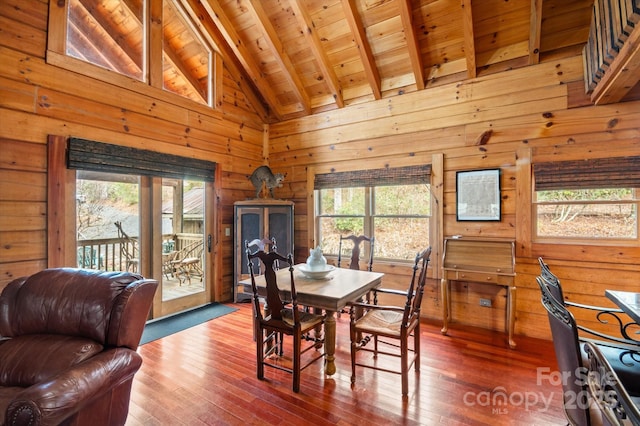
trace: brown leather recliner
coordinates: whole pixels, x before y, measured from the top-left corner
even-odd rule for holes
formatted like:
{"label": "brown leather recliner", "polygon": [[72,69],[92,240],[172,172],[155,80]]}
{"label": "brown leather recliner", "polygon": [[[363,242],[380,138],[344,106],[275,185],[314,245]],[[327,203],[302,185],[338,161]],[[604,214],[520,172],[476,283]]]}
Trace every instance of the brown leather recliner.
{"label": "brown leather recliner", "polygon": [[132,381],[142,362],[140,355],[136,352],[158,283],[132,273],[94,271],[66,268],[44,270],[28,277],[19,278],[8,284],[0,295],[0,425],[123,425],[128,414]]}

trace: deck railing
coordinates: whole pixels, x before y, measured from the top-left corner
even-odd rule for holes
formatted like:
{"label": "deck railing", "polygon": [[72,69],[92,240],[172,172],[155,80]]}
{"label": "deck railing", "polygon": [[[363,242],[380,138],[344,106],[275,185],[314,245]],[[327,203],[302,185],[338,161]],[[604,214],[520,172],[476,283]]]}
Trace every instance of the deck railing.
{"label": "deck railing", "polygon": [[[126,271],[129,264],[129,270],[133,269],[132,264],[124,253],[139,253],[138,241],[136,237],[125,240],[115,237],[113,238],[85,240],[77,240],[77,264],[78,268],[95,269],[110,271]],[[198,240],[202,241],[203,238],[201,234],[192,234],[180,233],[182,234],[163,235],[163,251],[168,252],[168,251],[179,250]]]}

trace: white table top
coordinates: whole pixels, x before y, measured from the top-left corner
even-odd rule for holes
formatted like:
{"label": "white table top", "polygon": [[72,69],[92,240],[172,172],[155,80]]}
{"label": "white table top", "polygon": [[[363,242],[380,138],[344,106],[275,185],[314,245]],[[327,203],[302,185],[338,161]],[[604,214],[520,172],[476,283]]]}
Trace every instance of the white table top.
{"label": "white table top", "polygon": [[637,323],[640,324],[640,293],[622,291],[612,290],[606,290],[605,295],[615,303]]}
{"label": "white table top", "polygon": [[[374,288],[380,286],[384,273],[362,271],[343,268],[336,268],[324,279],[309,279],[298,270],[299,265],[294,265],[294,278],[297,295],[298,304],[324,309],[331,311],[338,311],[345,307],[347,303],[358,299]],[[290,298],[290,276],[288,267],[284,267],[277,271],[277,278],[278,286],[284,298]],[[263,275],[256,276],[256,282],[259,293],[267,287]],[[251,289],[251,278],[238,282],[248,288]]]}

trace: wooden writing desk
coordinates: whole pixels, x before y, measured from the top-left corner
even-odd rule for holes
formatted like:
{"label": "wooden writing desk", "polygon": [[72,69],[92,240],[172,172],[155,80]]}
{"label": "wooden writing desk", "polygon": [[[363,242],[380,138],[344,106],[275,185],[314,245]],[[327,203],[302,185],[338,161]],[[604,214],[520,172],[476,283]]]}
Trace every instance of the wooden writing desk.
{"label": "wooden writing desk", "polygon": [[[318,280],[306,278],[298,269],[296,264],[294,272],[294,279],[297,296],[297,300],[300,305],[308,306],[325,310],[327,316],[325,324],[325,374],[332,375],[336,373],[335,360],[336,326],[335,313],[343,309],[349,302],[358,300],[374,288],[379,287],[384,274],[380,273],[342,268],[337,268],[328,275],[327,279]],[[291,286],[289,270],[288,266],[280,268],[276,273],[278,286],[283,299],[291,300]],[[264,275],[255,276],[258,292],[261,296],[266,294],[266,285]],[[238,282],[251,292],[251,278]]]}
{"label": "wooden writing desk", "polygon": [[515,277],[515,241],[510,239],[466,237],[455,238],[447,236],[444,241],[442,290],[443,306],[443,326],[441,332],[446,335],[448,328],[448,323],[451,318],[450,286],[449,281],[462,281],[483,283],[504,286],[507,290],[506,327],[508,334],[508,341],[511,348],[516,346],[513,337],[515,318],[515,307],[516,289],[514,285]]}

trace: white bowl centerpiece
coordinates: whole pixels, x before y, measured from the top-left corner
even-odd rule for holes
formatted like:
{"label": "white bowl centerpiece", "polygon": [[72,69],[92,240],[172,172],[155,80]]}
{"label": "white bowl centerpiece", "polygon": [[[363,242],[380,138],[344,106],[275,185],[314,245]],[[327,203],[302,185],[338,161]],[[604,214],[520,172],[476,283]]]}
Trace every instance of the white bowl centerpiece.
{"label": "white bowl centerpiece", "polygon": [[299,265],[299,269],[306,277],[314,279],[321,279],[326,277],[329,273],[335,269],[332,265],[327,265],[327,259],[323,256],[321,248],[319,246],[314,249],[310,249],[310,255],[307,259],[307,263]]}
{"label": "white bowl centerpiece", "polygon": [[298,269],[305,277],[313,279],[323,279],[327,277],[327,275],[335,269],[335,267],[331,265],[325,265],[323,269],[309,269],[308,265],[304,264],[299,264]]}

